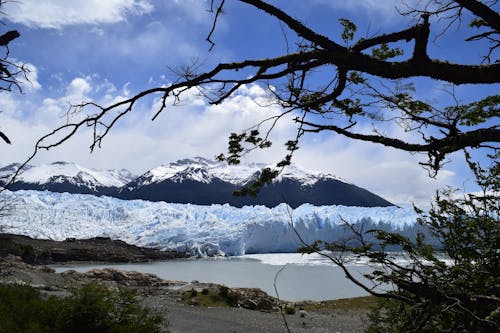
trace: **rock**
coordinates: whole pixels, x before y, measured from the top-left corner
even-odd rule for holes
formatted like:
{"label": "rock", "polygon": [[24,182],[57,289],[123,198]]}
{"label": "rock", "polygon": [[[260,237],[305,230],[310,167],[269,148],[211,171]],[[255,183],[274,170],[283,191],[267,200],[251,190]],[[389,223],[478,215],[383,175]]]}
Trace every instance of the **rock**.
{"label": "rock", "polygon": [[55,270],[49,267],[45,266],[35,266],[28,263],[24,261],[22,257],[10,254],[6,254],[8,255],[0,256],[0,266],[7,267],[12,267],[22,269],[27,269],[27,270],[43,272],[48,273],[53,273],[56,271]]}
{"label": "rock", "polygon": [[272,301],[271,299],[270,299],[263,298],[258,301],[256,310],[263,311],[269,311],[274,309],[275,305]]}
{"label": "rock", "polygon": [[254,300],[250,299],[244,299],[240,304],[240,306],[246,309],[251,310],[257,310],[258,304]]}
{"label": "rock", "polygon": [[166,251],[150,248],[143,248],[128,244],[119,240],[115,240],[105,237],[98,237],[90,239],[80,240],[72,238],[64,241],[57,241],[34,239],[26,236],[9,234],[0,234],[0,257],[11,254],[19,256],[27,263],[39,265],[76,261],[119,262],[142,262],[152,260],[163,260],[188,257],[186,253],[171,251]]}
{"label": "rock", "polygon": [[83,273],[78,272],[71,270],[62,273],[63,275],[74,276],[95,280],[109,281],[113,281],[121,285],[135,287],[154,287],[168,285],[169,281],[164,281],[155,275],[147,273],[143,273],[132,271],[123,271],[107,268],[103,269],[96,269]]}

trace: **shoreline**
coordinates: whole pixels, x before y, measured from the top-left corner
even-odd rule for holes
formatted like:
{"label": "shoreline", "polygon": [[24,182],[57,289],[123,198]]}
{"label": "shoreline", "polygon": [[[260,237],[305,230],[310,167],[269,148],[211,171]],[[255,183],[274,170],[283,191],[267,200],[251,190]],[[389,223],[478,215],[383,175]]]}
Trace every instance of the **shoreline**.
{"label": "shoreline", "polygon": [[[256,288],[229,288],[212,283],[177,281],[164,280],[152,274],[112,269],[95,269],[86,273],[80,273],[71,270],[58,274],[50,267],[40,263],[39,257],[50,261],[50,265],[66,266],[88,264],[105,264],[149,262],[189,258],[186,254],[166,252],[159,255],[158,249],[150,252],[134,246],[104,238],[85,240],[69,240],[58,242],[32,239],[26,236],[7,234],[0,234],[0,282],[29,285],[47,294],[64,297],[73,286],[93,282],[102,283],[112,288],[130,288],[137,292],[144,305],[167,317],[170,322],[170,332],[196,333],[201,332],[283,332],[283,319],[278,308],[294,308],[293,313],[284,315],[293,332],[303,332],[316,333],[333,331],[348,332],[360,332],[367,328],[368,323],[367,314],[374,301],[366,297],[325,301],[313,301],[291,302],[279,300]],[[86,254],[78,259],[88,258],[109,259],[98,252],[103,249],[115,250],[120,259],[133,259],[128,261],[92,260],[65,260],[54,263],[54,259],[67,259],[75,253],[74,247],[78,249],[77,254]],[[207,295],[219,295],[224,288],[234,295],[238,302],[230,305],[226,303],[206,304]],[[92,253],[81,250],[95,246]],[[32,265],[24,259],[32,260],[38,264]],[[65,256],[64,251],[72,255]]]}
{"label": "shoreline", "polygon": [[[285,318],[293,332],[319,333],[324,332],[360,332],[367,328],[369,322],[367,316],[370,306],[374,304],[373,300],[366,297],[318,302],[289,302],[278,300],[255,288],[229,288],[216,284],[210,283],[175,281],[163,280],[152,274],[110,269],[96,269],[86,273],[71,271],[56,273],[49,267],[41,265],[36,266],[27,264],[15,256],[0,258],[0,283],[11,283],[31,286],[46,294],[61,297],[69,296],[69,291],[76,286],[91,282],[101,283],[110,288],[124,288],[134,290],[144,306],[152,309],[169,320],[171,333],[181,332],[185,333],[256,332],[283,332],[284,327],[283,318],[279,310],[284,309]],[[219,298],[218,302],[205,303],[220,294],[224,290],[231,295],[232,304]]]}
{"label": "shoreline", "polygon": [[20,257],[27,263],[34,265],[39,265],[60,264],[70,262],[83,263],[81,262],[112,263],[135,263],[155,261],[189,257],[189,253],[135,246],[120,240],[116,240],[106,237],[97,237],[86,239],[76,239],[72,238],[61,241],[38,239],[23,235],[0,233],[0,256],[11,255],[15,255]]}

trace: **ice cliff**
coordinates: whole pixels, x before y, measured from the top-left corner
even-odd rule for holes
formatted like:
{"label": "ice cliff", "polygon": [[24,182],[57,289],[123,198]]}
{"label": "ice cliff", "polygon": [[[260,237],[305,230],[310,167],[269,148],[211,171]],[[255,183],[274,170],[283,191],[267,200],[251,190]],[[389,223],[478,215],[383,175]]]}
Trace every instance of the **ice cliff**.
{"label": "ice cliff", "polygon": [[378,207],[314,206],[306,203],[295,209],[290,209],[284,204],[271,208],[260,206],[248,206],[237,208],[227,205],[215,205],[205,206],[189,204],[176,204],[138,200],[123,200],[102,196],[34,191],[6,191],[1,194],[0,201],[11,204],[12,208],[5,217],[0,218],[0,224],[6,232],[21,234],[39,238],[62,240],[69,238],[85,238],[101,236],[119,239],[135,245],[183,250],[205,255],[238,255],[252,253],[293,252],[301,245],[291,223],[304,241],[309,242],[319,239],[326,241],[336,240],[345,236],[341,225],[343,220],[353,223],[365,223],[408,233],[415,227],[416,216],[412,210],[395,207]]}

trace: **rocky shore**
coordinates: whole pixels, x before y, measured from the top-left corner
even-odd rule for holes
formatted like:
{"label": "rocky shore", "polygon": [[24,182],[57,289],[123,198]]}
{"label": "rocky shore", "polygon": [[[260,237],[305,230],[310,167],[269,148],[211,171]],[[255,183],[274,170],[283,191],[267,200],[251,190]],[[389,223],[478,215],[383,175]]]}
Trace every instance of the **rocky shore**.
{"label": "rocky shore", "polygon": [[[161,259],[167,259],[167,254],[139,248],[108,239],[74,240],[53,243],[45,241],[33,240],[22,236],[10,235],[0,235],[0,247],[3,251],[0,257],[0,283],[28,284],[46,293],[63,297],[75,286],[91,282],[99,282],[111,288],[130,288],[137,292],[144,305],[154,309],[169,319],[169,331],[173,333],[208,332],[286,332],[285,321],[291,332],[362,332],[367,326],[367,317],[368,307],[373,305],[371,300],[356,302],[356,306],[345,306],[346,302],[342,300],[326,302],[305,302],[297,303],[280,301],[258,289],[250,288],[228,288],[224,286],[194,281],[188,282],[163,280],[152,274],[110,269],[97,269],[82,273],[70,270],[59,274],[46,265],[34,265],[21,256],[13,253],[8,253],[6,244],[21,246],[31,245],[35,256],[24,256],[36,263],[53,263],[88,259],[92,260],[118,258],[122,261],[139,261]],[[182,254],[170,253],[171,258],[177,258]],[[107,251],[107,257],[101,251]]]}
{"label": "rocky shore", "polygon": [[36,265],[44,265],[57,263],[76,262],[143,262],[157,260],[168,260],[178,258],[184,258],[188,256],[186,253],[173,251],[166,251],[150,248],[144,248],[131,245],[119,240],[113,240],[109,238],[99,237],[88,239],[67,239],[63,241],[59,241],[35,239],[27,236],[10,234],[0,234],[0,256],[4,256],[10,254],[21,257],[24,262]]}

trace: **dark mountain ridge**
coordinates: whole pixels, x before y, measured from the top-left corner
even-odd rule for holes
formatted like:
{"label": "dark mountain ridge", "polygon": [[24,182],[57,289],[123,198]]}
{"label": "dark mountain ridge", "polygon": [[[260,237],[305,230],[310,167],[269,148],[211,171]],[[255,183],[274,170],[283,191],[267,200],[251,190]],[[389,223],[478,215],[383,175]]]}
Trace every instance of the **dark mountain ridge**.
{"label": "dark mountain ridge", "polygon": [[[238,207],[249,205],[262,205],[273,207],[284,202],[295,208],[306,202],[317,206],[328,205],[337,205],[371,207],[380,206],[392,206],[390,202],[367,190],[339,179],[332,175],[307,171],[295,165],[289,166],[273,183],[262,188],[256,197],[243,196],[234,196],[233,192],[252,182],[265,165],[259,164],[251,164],[232,166],[198,157],[198,158],[182,160],[154,168],[138,177],[125,170],[107,170],[103,171],[88,169],[72,163],[60,162],[38,166],[27,166],[14,183],[10,186],[8,190],[42,190],[83,194],[90,194],[98,196],[105,195],[127,200],[138,199],[176,203],[208,205],[213,204],[228,204]],[[0,182],[5,182],[17,165],[9,165],[0,169]]]}

